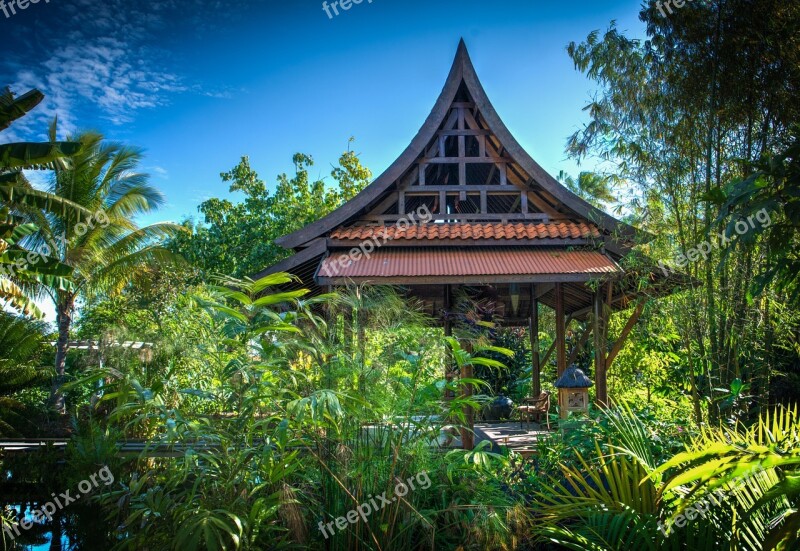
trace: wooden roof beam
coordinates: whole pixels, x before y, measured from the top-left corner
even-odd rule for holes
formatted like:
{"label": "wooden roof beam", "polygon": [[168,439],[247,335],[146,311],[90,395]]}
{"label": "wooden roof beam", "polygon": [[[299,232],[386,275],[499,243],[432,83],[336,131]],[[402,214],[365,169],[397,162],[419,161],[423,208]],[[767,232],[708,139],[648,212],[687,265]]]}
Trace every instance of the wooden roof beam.
{"label": "wooden roof beam", "polygon": [[472,129],[454,129],[448,130],[444,129],[437,132],[438,136],[486,136],[491,134],[490,130]]}
{"label": "wooden roof beam", "polygon": [[[417,163],[420,164],[447,164],[470,163],[474,164],[491,163],[498,165],[504,165],[513,162],[510,158],[490,157],[476,157],[458,156],[456,157],[433,157],[420,159]],[[458,138],[463,139],[464,135]]]}

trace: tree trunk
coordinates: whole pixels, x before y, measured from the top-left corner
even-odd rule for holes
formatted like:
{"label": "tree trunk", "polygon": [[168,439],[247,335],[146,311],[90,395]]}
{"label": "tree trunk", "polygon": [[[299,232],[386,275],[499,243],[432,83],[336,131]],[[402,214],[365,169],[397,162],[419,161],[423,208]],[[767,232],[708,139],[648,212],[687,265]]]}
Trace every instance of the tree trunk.
{"label": "tree trunk", "polygon": [[58,338],[56,348],[55,366],[56,374],[51,391],[51,402],[54,409],[60,414],[66,414],[66,405],[63,393],[61,392],[60,387],[64,384],[65,376],[66,357],[69,347],[69,333],[71,325],[74,306],[74,296],[59,296],[58,302],[56,306],[56,310],[58,331]]}
{"label": "tree trunk", "polygon": [[58,511],[53,517],[51,528],[51,539],[49,549],[49,551],[63,551],[63,544],[62,513]]}
{"label": "tree trunk", "polygon": [[702,411],[700,399],[697,386],[696,374],[692,355],[691,342],[687,334],[684,336],[685,340],[687,355],[689,362],[690,377],[689,378],[691,391],[691,395],[696,425],[699,429],[702,427],[703,421]]}
{"label": "tree trunk", "polygon": [[[719,116],[717,112],[717,93],[718,55],[722,21],[721,7],[717,5],[717,13],[716,30],[712,47],[712,73],[710,83],[710,92],[708,113],[709,117],[706,140],[705,177],[704,223],[705,235],[711,238],[711,232],[713,228],[710,196],[713,177],[714,147],[714,134],[719,125]],[[720,374],[717,321],[717,314],[713,274],[714,270],[714,257],[712,253],[705,262],[706,313],[708,322],[710,354],[706,362],[709,367],[709,375],[713,377]],[[713,400],[709,400],[708,415],[709,422],[716,422],[718,415],[714,409]],[[708,384],[713,388],[711,378]]]}

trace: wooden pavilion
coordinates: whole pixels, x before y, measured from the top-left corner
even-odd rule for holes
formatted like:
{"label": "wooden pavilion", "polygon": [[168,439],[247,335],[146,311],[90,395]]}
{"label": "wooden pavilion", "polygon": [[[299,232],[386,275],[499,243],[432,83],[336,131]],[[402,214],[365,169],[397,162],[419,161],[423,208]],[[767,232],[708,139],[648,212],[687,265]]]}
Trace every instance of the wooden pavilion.
{"label": "wooden pavilion", "polygon": [[[443,90],[422,128],[396,161],[357,196],[322,219],[276,241],[281,245],[295,254],[258,275],[285,271],[299,276],[302,286],[319,293],[329,287],[358,283],[400,286],[423,303],[428,312],[451,332],[449,312],[457,287],[486,289],[499,308],[504,326],[530,326],[533,368],[532,395],[540,394],[540,368],[554,351],[559,377],[592,333],[594,337],[596,401],[608,403],[607,372],[650,297],[671,291],[681,279],[652,269],[628,269],[634,246],[647,240],[648,236],[587,203],[548,174],[517,142],[498,115],[484,91],[462,40]],[[539,304],[554,309],[556,322],[555,341],[543,360],[539,353]],[[609,348],[606,323],[611,312],[635,308],[621,333]],[[573,320],[589,321],[574,350],[567,351],[567,328]],[[471,437],[466,435],[463,446],[471,448]]]}

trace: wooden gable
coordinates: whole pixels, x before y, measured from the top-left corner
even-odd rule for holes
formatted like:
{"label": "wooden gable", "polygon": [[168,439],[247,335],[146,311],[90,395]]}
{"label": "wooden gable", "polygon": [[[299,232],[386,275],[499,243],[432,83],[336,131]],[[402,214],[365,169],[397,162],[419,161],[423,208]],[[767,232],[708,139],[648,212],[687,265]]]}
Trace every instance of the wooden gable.
{"label": "wooden gable", "polygon": [[337,229],[361,225],[389,225],[421,209],[431,212],[435,223],[482,222],[513,223],[519,222],[532,223],[568,222],[589,224],[600,228],[611,249],[623,254],[637,233],[634,228],[615,219],[576,196],[541,168],[516,141],[497,114],[484,91],[462,40],[446,83],[431,113],[410,145],[388,169],[352,200],[322,219],[276,241],[283,247],[297,249],[308,247],[318,238],[327,237]]}

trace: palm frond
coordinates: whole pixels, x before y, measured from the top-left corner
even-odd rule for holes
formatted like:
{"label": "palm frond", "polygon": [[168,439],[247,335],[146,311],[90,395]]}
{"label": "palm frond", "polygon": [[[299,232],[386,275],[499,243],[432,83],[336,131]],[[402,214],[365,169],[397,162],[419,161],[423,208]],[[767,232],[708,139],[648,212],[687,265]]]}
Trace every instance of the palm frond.
{"label": "palm frond", "polygon": [[632,410],[629,404],[623,401],[619,403],[614,407],[603,410],[613,432],[613,443],[612,448],[619,452],[625,453],[634,458],[651,470],[657,467],[656,461],[651,444],[653,435],[646,426]]}
{"label": "palm frond", "polygon": [[[737,430],[709,427],[693,438],[686,451],[677,455],[656,470],[657,474],[675,471],[662,489],[662,493],[678,491],[685,496],[677,511],[677,515],[690,504],[709,500],[722,494],[731,512],[732,526],[732,538],[748,548],[760,550],[762,542],[768,539],[771,545],[798,538],[798,526],[789,520],[797,506],[800,489],[800,425],[797,406],[790,408],[779,406],[762,416],[752,428],[741,427]],[[764,549],[774,548],[766,545]]]}
{"label": "palm frond", "polygon": [[[98,245],[96,250],[104,258],[114,260],[125,256],[139,250],[186,232],[186,228],[178,224],[166,223],[159,223],[126,232],[122,230],[118,232],[109,231],[110,227],[106,228],[98,227],[93,234],[97,236],[95,242],[87,242],[88,246]],[[120,233],[120,238],[116,236],[112,234]]]}
{"label": "palm frond", "polygon": [[40,368],[38,361],[47,348],[44,336],[45,324],[12,315],[6,312],[0,312],[0,436],[19,436],[18,429],[29,423],[23,405],[13,397],[13,393],[47,382],[51,376],[50,370]]}
{"label": "palm frond", "polygon": [[104,266],[93,275],[91,281],[86,280],[90,285],[86,292],[94,292],[102,290],[113,294],[119,292],[131,280],[133,276],[154,269],[158,266],[185,266],[185,260],[179,255],[163,247],[154,246],[142,249],[122,257]]}
{"label": "palm frond", "polygon": [[109,216],[115,216],[127,218],[156,209],[164,204],[165,199],[162,193],[147,183],[148,175],[131,173],[120,176],[110,187],[104,207]]}

